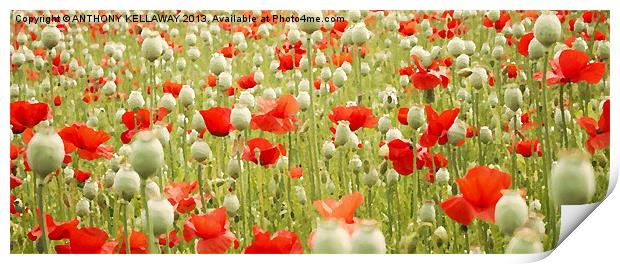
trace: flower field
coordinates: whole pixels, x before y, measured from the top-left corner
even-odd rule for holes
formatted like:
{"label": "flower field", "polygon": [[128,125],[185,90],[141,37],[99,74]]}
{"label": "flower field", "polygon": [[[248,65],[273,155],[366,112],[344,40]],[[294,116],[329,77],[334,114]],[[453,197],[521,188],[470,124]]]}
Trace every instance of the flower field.
{"label": "flower field", "polygon": [[[603,200],[608,190],[610,160],[609,11],[335,11],[13,11],[11,16],[10,129],[10,253],[88,254],[93,253],[131,254],[262,253],[373,253],[442,254],[449,253],[539,253],[556,247],[560,230],[560,205],[586,204]],[[50,24],[25,18],[52,17]]]}

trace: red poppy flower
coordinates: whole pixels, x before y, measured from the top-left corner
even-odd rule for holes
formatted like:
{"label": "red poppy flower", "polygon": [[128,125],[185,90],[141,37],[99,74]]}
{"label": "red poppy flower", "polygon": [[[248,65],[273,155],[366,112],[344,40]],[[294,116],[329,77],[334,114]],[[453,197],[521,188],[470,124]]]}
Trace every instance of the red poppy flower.
{"label": "red poppy flower", "polygon": [[[151,124],[151,112],[147,109],[143,108],[137,110],[136,114],[134,111],[129,111],[125,112],[122,116],[122,120],[127,128],[121,135],[121,140],[124,144],[128,144],[136,133],[136,130],[140,131],[149,128]],[[163,120],[169,112],[164,107],[160,107],[157,113],[153,113],[153,123],[158,122]]]}
{"label": "red poppy flower", "polygon": [[526,139],[528,140],[523,140],[516,143],[512,145],[509,149],[510,153],[513,153],[516,145],[516,152],[524,157],[530,157],[534,152],[538,154],[539,157],[543,156],[542,155],[542,151],[541,146],[538,140],[539,139]]}
{"label": "red poppy flower", "polygon": [[107,141],[112,137],[104,131],[92,129],[85,124],[80,123],[76,123],[62,129],[58,133],[66,144],[65,149],[66,153],[70,153],[77,149],[80,157],[87,160],[93,160],[102,157],[107,159],[111,159],[114,150],[112,146],[102,144]]}
{"label": "red poppy flower", "polygon": [[356,131],[358,129],[362,127],[370,128],[374,128],[378,122],[378,118],[373,115],[371,108],[360,106],[337,106],[332,109],[332,113],[328,116],[331,121],[336,124],[341,120],[345,120],[349,121],[349,126],[352,131]]}
{"label": "red poppy flower", "polygon": [[10,190],[14,190],[13,189],[18,187],[22,185],[23,181],[23,180],[17,177],[12,174],[10,176]]}
{"label": "red poppy flower", "polygon": [[603,105],[603,111],[597,123],[592,117],[582,117],[577,119],[577,124],[583,128],[588,133],[589,137],[585,142],[585,147],[590,153],[594,153],[596,150],[605,148],[610,146],[610,101],[608,98]]}
{"label": "red poppy flower", "polygon": [[410,79],[415,88],[421,90],[429,90],[434,88],[440,84],[445,88],[449,84],[449,79],[445,70],[440,70],[435,61],[434,61],[427,67],[423,66],[420,60],[417,56],[412,56],[415,62],[418,69],[418,71],[410,75]]}
{"label": "red poppy flower", "polygon": [[505,26],[507,22],[509,22],[511,18],[510,19],[510,15],[506,12],[502,11],[498,20],[494,21],[493,21],[486,15],[484,16],[483,21],[483,25],[488,28],[495,28],[497,32],[501,32]]}
{"label": "red poppy flower", "polygon": [[[233,129],[233,128],[230,122],[230,117],[231,109],[224,107],[213,107],[206,110],[200,110],[199,112],[202,116],[206,126],[206,130],[208,130],[210,134],[219,137],[223,137],[228,135]],[[204,134],[205,130],[200,133]]]}
{"label": "red poppy flower", "polygon": [[[275,163],[278,159],[280,155],[286,155],[286,151],[283,145],[281,144],[272,145],[269,141],[263,138],[254,138],[247,141],[243,151],[242,159],[248,161],[267,167]],[[257,160],[256,153],[257,151],[259,155]]]}
{"label": "red poppy flower", "polygon": [[162,234],[158,239],[158,240],[159,245],[166,246],[164,245],[168,244],[168,247],[172,248],[176,245],[181,241],[181,238],[177,236],[177,230],[175,229],[171,230],[168,235],[167,237],[166,234]]}
{"label": "red poppy flower", "polygon": [[[413,171],[413,150],[410,142],[408,142],[398,139],[388,142],[389,153],[388,158],[392,163],[394,169],[400,174],[405,176],[410,175]],[[419,170],[425,167],[429,168],[431,173],[437,168],[447,167],[447,159],[439,153],[431,155],[426,147],[423,147],[418,144],[416,146],[416,158],[415,167]],[[434,182],[434,177],[426,177],[429,182]]]}
{"label": "red poppy flower", "polygon": [[514,64],[511,63],[506,66],[506,71],[507,77],[513,79],[517,77],[518,71],[517,66]]}
{"label": "red poppy flower", "polygon": [[298,102],[292,95],[284,95],[276,100],[267,98],[259,98],[257,101],[261,113],[254,114],[251,121],[251,128],[255,130],[257,129],[278,134],[281,134],[295,130],[295,125],[298,121],[296,115],[300,109]]}
{"label": "red poppy flower", "polygon": [[[52,216],[46,213],[46,227],[49,240],[56,240],[69,239],[72,231],[76,229],[80,221],[77,218],[69,221],[63,222],[55,222]],[[40,237],[42,233],[39,225],[37,225],[29,231],[27,235],[29,240],[36,241]]]}
{"label": "red poppy flower", "polygon": [[294,232],[283,230],[277,231],[272,237],[269,231],[264,231],[257,226],[253,226],[254,240],[244,251],[245,254],[303,254],[303,248],[300,240]]}
{"label": "red poppy flower", "polygon": [[501,190],[508,189],[511,185],[511,177],[509,174],[496,169],[491,169],[484,166],[477,166],[468,170],[464,178],[456,179],[461,194],[454,195],[441,203],[440,206],[447,215],[454,220],[464,225],[468,225],[477,217],[485,221],[493,223],[496,203],[502,196]]}
{"label": "red poppy flower", "polygon": [[10,214],[16,215],[17,216],[21,216],[21,212],[20,212],[16,210],[14,202],[16,201],[17,197],[15,195],[11,194],[10,197]]}
{"label": "red poppy flower", "polygon": [[175,98],[177,98],[181,90],[183,85],[180,83],[176,83],[169,80],[166,80],[163,84],[163,92],[172,94]]}
{"label": "red poppy flower", "polygon": [[404,108],[399,108],[399,110],[397,116],[398,121],[403,125],[407,126],[408,125],[408,121],[407,116],[408,116],[409,108],[402,107]]}
{"label": "red poppy flower", "polygon": [[415,20],[411,20],[409,21],[400,21],[399,24],[399,33],[403,35],[404,36],[410,36],[416,33],[417,31],[416,27],[418,25],[417,24]]}
{"label": "red poppy flower", "polygon": [[213,253],[218,254],[225,253],[231,245],[236,239],[235,235],[229,230],[229,224],[227,218],[227,213],[225,207],[220,207],[208,213],[200,215],[192,214],[186,221],[184,225],[183,232],[184,240],[188,242],[196,237],[200,238],[196,244],[196,251],[201,254],[209,254]]}
{"label": "red poppy flower", "polygon": [[30,103],[26,101],[17,101],[15,102],[11,102],[10,107],[10,125],[11,123],[13,133],[18,134],[23,132],[27,128],[32,128],[38,124],[42,121],[48,119],[52,117],[52,111],[47,104],[43,103]]}
{"label": "red poppy flower", "polygon": [[254,72],[253,74],[252,72],[247,75],[242,76],[238,79],[237,83],[241,89],[249,89],[254,87],[258,84],[257,83],[254,78]]}
{"label": "red poppy flower", "polygon": [[426,130],[420,138],[420,145],[424,147],[430,147],[434,146],[437,142],[441,145],[445,144],[448,140],[447,136],[447,132],[454,122],[459,113],[460,109],[456,108],[444,110],[441,114],[437,114],[433,108],[429,105],[426,105],[425,110],[427,118],[427,122],[428,126]]}
{"label": "red poppy flower", "polygon": [[357,208],[361,206],[364,201],[364,197],[359,192],[355,192],[348,195],[343,195],[340,201],[335,200],[330,198],[324,200],[320,200],[314,201],[313,205],[320,215],[324,218],[331,218],[340,219],[349,224],[354,223],[354,215]]}
{"label": "red poppy flower", "polygon": [[290,177],[293,179],[297,179],[302,177],[303,176],[303,172],[302,167],[291,167],[290,170]]}
{"label": "red poppy flower", "polygon": [[56,245],[55,248],[56,252],[60,254],[112,254],[119,242],[107,241],[109,237],[105,231],[95,227],[83,227],[85,228],[76,229],[70,232],[69,240],[69,244],[64,244]]}
{"label": "red poppy flower", "polygon": [[235,47],[233,43],[228,43],[228,44],[221,49],[220,48],[220,53],[223,54],[224,57],[228,58],[232,58],[241,52],[237,49]]}
{"label": "red poppy flower", "polygon": [[[547,72],[546,80],[547,84],[553,85],[554,84],[565,84],[570,82],[575,83],[585,81],[592,84],[598,83],[602,78],[605,72],[605,64],[600,62],[589,62],[590,59],[586,53],[578,50],[566,49],[561,52],[558,58],[550,62],[552,69],[551,71]],[[537,80],[542,80],[542,72],[537,72],[534,76]]]}
{"label": "red poppy flower", "polygon": [[[191,195],[198,189],[198,181],[193,181],[191,182],[173,182],[168,185],[164,186],[164,192],[168,198],[168,200],[175,208],[179,213],[186,213],[190,212],[195,209],[196,206],[201,206],[201,201],[200,194]],[[207,200],[211,199],[211,194],[204,194],[204,198]]]}
{"label": "red poppy flower", "polygon": [[59,96],[55,96],[53,102],[54,102],[54,106],[60,106],[62,103],[62,98]]}
{"label": "red poppy flower", "polygon": [[[143,233],[138,231],[132,230],[129,237],[130,245],[130,254],[148,254],[148,241],[147,236]],[[126,240],[124,235],[121,235],[119,240],[122,242],[119,245],[120,249],[118,254],[126,254]],[[122,234],[122,232],[119,233]]]}
{"label": "red poppy flower", "polygon": [[344,62],[348,62],[352,64],[352,54],[348,52],[342,52],[340,53],[335,53],[331,55],[331,62],[334,66],[341,67]]}
{"label": "red poppy flower", "polygon": [[84,171],[76,169],[74,169],[74,177],[78,182],[83,183],[87,181],[90,177],[91,176],[91,172],[89,171]]}

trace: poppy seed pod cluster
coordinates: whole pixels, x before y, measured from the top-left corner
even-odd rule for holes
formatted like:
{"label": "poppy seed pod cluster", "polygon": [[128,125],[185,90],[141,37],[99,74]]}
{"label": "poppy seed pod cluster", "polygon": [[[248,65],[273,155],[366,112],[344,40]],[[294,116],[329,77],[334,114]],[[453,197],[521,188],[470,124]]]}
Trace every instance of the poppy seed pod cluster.
{"label": "poppy seed pod cluster", "polygon": [[139,175],[142,179],[146,179],[154,175],[156,171],[160,169],[164,161],[164,151],[161,143],[151,131],[142,131],[136,135],[136,137],[131,145],[132,152],[129,155],[129,161],[132,167]]}

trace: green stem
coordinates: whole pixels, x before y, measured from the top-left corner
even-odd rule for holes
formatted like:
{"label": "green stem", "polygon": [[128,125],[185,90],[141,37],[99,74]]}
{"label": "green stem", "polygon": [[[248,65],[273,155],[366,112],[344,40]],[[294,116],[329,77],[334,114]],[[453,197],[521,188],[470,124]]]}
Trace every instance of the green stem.
{"label": "green stem", "polygon": [[149,252],[154,254],[157,250],[157,248],[154,243],[154,237],[151,222],[148,206],[148,199],[146,193],[146,180],[141,180],[140,188],[141,192],[141,198],[143,202],[143,206],[145,211],[146,221],[146,233],[148,237],[148,244]]}
{"label": "green stem", "polygon": [[128,227],[128,220],[129,209],[128,202],[126,201],[124,202],[123,203],[124,210],[123,217],[123,234],[125,238],[125,246],[126,254],[130,254],[130,239]]}
{"label": "green stem", "polygon": [[198,164],[198,171],[197,175],[199,188],[201,204],[202,206],[202,213],[206,213],[207,211],[207,207],[206,202],[204,198],[204,187],[202,174],[202,169],[203,165],[202,164]]}
{"label": "green stem", "polygon": [[43,190],[44,186],[41,181],[44,179],[39,178],[38,175],[34,175],[35,183],[36,186],[37,202],[39,210],[38,214],[39,222],[41,233],[39,245],[41,245],[41,253],[48,253],[47,235],[47,228],[45,218],[45,212],[43,196]]}

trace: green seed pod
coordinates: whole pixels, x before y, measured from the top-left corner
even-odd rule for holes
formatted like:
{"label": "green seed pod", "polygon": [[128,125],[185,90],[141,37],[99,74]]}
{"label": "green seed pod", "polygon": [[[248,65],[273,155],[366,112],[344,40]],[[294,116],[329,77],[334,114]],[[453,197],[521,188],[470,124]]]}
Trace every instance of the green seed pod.
{"label": "green seed pod", "polygon": [[99,190],[97,182],[90,180],[86,182],[83,187],[83,193],[84,197],[90,200],[94,200],[94,199],[97,195]]}
{"label": "green seed pod", "polygon": [[400,177],[400,176],[397,171],[393,169],[389,169],[386,174],[386,181],[388,185],[392,185],[397,183]]}
{"label": "green seed pod", "polygon": [[504,95],[504,101],[507,107],[514,112],[515,112],[522,106],[523,102],[523,96],[521,90],[515,85],[509,85],[506,89]]}
{"label": "green seed pod", "polygon": [[449,172],[447,168],[440,168],[436,173],[436,178],[439,184],[446,184],[449,182],[450,176]]}
{"label": "green seed pod", "polygon": [[146,184],[146,193],[148,200],[157,200],[161,199],[161,195],[159,185],[158,187],[157,183],[149,179]]}
{"label": "green seed pod", "polygon": [[543,244],[540,241],[539,234],[533,231],[528,228],[523,228],[518,230],[508,244],[506,248],[506,254],[523,254],[542,253],[544,250]]}
{"label": "green seed pod", "polygon": [[587,26],[583,20],[583,19],[584,18],[580,17],[576,19],[574,25],[574,32],[576,33],[580,33],[585,31]]}
{"label": "green seed pod", "polygon": [[195,92],[193,88],[192,88],[188,85],[183,85],[183,86],[179,93],[178,99],[181,106],[186,107],[193,105],[194,103],[195,96]]}
{"label": "green seed pod", "polygon": [[114,183],[112,188],[116,194],[122,198],[127,201],[131,201],[134,195],[138,192],[140,183],[140,178],[138,174],[129,167],[123,167],[119,169],[114,178]]}
{"label": "green seed pod", "polygon": [[173,227],[174,217],[174,208],[171,204],[167,199],[162,199],[160,200],[149,200],[148,205],[150,220],[153,230],[154,236],[159,236],[166,233]]}
{"label": "green seed pod", "polygon": [[448,43],[446,47],[447,47],[448,52],[452,57],[456,57],[465,52],[465,45],[462,39],[458,37],[453,37]]}
{"label": "green seed pod", "polygon": [[347,79],[347,75],[343,68],[342,67],[338,67],[334,72],[332,76],[332,80],[337,87],[342,87]]}
{"label": "green seed pod", "polygon": [[573,42],[573,46],[572,47],[577,50],[585,52],[588,48],[588,44],[587,43],[583,38],[579,37]]}
{"label": "green seed pod", "polygon": [[525,34],[525,28],[522,23],[518,22],[517,22],[512,25],[512,33],[515,37],[520,38]]}
{"label": "green seed pod", "polygon": [[509,190],[502,191],[503,195],[498,201],[495,208],[495,222],[501,232],[508,235],[512,235],[515,230],[526,222],[528,218],[528,209],[525,200],[521,197],[521,193],[519,191]]}
{"label": "green seed pod", "polygon": [[550,191],[555,202],[560,205],[576,205],[589,203],[594,195],[596,186],[594,173],[592,165],[587,157],[583,153],[575,151],[575,152],[564,153],[553,167],[551,172],[550,185]]}
{"label": "green seed pod", "polygon": [[490,127],[484,126],[480,128],[479,135],[480,139],[483,144],[487,144],[491,142],[493,139],[493,134],[491,129],[488,128]]}
{"label": "green seed pod", "polygon": [[533,39],[532,39],[528,46],[528,57],[533,60],[535,60],[543,57],[545,51],[545,47],[535,38]]}
{"label": "green seed pod", "polygon": [[464,48],[465,46],[464,53],[469,56],[475,55],[474,54],[476,49],[476,45],[474,41],[470,40],[466,40],[465,42],[464,40]]}
{"label": "green seed pod", "polygon": [[545,47],[549,47],[556,42],[560,41],[562,31],[560,22],[558,18],[554,13],[550,12],[546,12],[537,18],[533,28],[535,38]]}
{"label": "green seed pod", "polygon": [[226,194],[224,198],[223,205],[226,209],[228,214],[232,216],[235,216],[240,207],[240,203],[238,197],[233,193],[228,193],[230,194]]}
{"label": "green seed pod", "polygon": [[486,69],[482,67],[476,67],[472,68],[472,71],[468,78],[470,85],[476,89],[480,89],[484,87],[485,83],[487,83],[488,79],[488,75]]}
{"label": "green seed pod", "polygon": [[423,108],[416,106],[412,106],[409,110],[407,116],[408,125],[414,129],[418,129],[423,126],[426,122],[425,117],[425,113]]}
{"label": "green seed pod", "polygon": [[44,47],[49,50],[55,47],[59,44],[60,39],[62,38],[62,34],[61,32],[56,26],[52,25],[47,25],[41,32],[41,43],[42,41]]}
{"label": "green seed pod", "polygon": [[597,44],[596,53],[598,58],[602,60],[604,60],[609,59],[610,55],[610,48],[609,41],[600,41],[598,45]]}
{"label": "green seed pod", "polygon": [[117,86],[116,86],[115,82],[111,81],[107,81],[103,87],[102,88],[102,93],[107,96],[112,96],[116,91]]}
{"label": "green seed pod", "polygon": [[[298,24],[299,29],[307,33],[307,34],[311,34],[315,32],[316,31],[320,30],[322,23],[323,18],[322,11],[318,10],[303,10],[301,11],[297,11],[299,16],[300,17],[304,17],[309,18],[311,19],[306,19],[307,22],[300,21]],[[318,17],[320,19],[315,19]]]}
{"label": "green seed pod", "polygon": [[106,188],[112,188],[116,174],[113,170],[110,169],[106,171],[106,172],[103,176],[102,182],[105,189]]}
{"label": "green seed pod", "polygon": [[357,154],[355,154],[351,159],[349,162],[349,169],[351,169],[354,173],[358,173],[361,171],[363,163]]}
{"label": "green seed pod", "polygon": [[233,127],[237,130],[242,131],[248,128],[250,124],[251,118],[251,113],[249,109],[247,107],[243,106],[235,106],[231,111],[230,117],[230,121]]}
{"label": "green seed pod", "polygon": [[564,128],[564,121],[565,121],[567,126],[571,124],[572,120],[571,114],[569,110],[568,109],[564,109],[564,120],[561,113],[561,109],[558,107],[557,107],[554,112],[554,122],[556,127],[559,128]]}
{"label": "green seed pod", "polygon": [[444,243],[449,241],[449,239],[447,231],[443,226],[439,226],[433,233],[433,235],[437,237],[440,241],[444,242]]}
{"label": "green seed pod", "polygon": [[21,52],[16,52],[11,56],[11,60],[13,64],[14,64],[18,67],[22,65],[26,60],[25,55]]}
{"label": "green seed pod", "polygon": [[461,54],[456,58],[455,63],[455,65],[457,69],[462,69],[468,67],[470,62],[469,56],[465,54]]}
{"label": "green seed pod", "polygon": [[336,150],[336,147],[333,142],[329,141],[325,141],[322,147],[322,153],[325,158],[329,160],[330,159],[332,158]]}
{"label": "green seed pod", "polygon": [[366,173],[365,172],[361,179],[362,183],[362,184],[366,185],[370,187],[376,184],[379,178],[379,174],[377,170],[373,168]]}
{"label": "green seed pod", "polygon": [[377,127],[380,132],[384,134],[385,133],[391,128],[391,121],[389,115],[384,115],[380,118],[379,118]]}
{"label": "green seed pod", "polygon": [[455,145],[465,138],[466,134],[466,128],[464,122],[458,120],[453,123],[453,124],[449,129],[447,133],[448,138],[448,142],[453,145]]}
{"label": "green seed pod", "polygon": [[306,205],[304,204],[307,202],[307,198],[306,193],[303,187],[304,186],[295,186],[295,193],[298,200],[302,205]]}
{"label": "green seed pod", "polygon": [[424,204],[420,207],[419,216],[420,221],[425,222],[434,223],[435,221],[436,214],[435,207],[435,202],[432,200],[428,200],[423,203]]}
{"label": "green seed pod", "polygon": [[389,141],[396,139],[403,139],[403,136],[401,132],[398,128],[390,128],[386,133],[386,140]]}
{"label": "green seed pod", "polygon": [[314,254],[346,254],[351,252],[351,240],[349,235],[345,229],[341,227],[340,221],[328,220],[319,223],[315,234],[313,238],[311,247]]}
{"label": "green seed pod", "polygon": [[37,177],[43,178],[60,167],[65,156],[64,146],[62,138],[58,135],[54,129],[50,128],[44,128],[33,136],[27,147],[27,152],[28,164]]}
{"label": "green seed pod", "polygon": [[127,100],[128,107],[134,111],[144,106],[145,102],[141,92],[139,91],[131,91],[131,92]]}
{"label": "green seed pod", "polygon": [[203,161],[212,159],[212,152],[210,148],[209,144],[203,141],[197,141],[192,144],[190,149],[191,155],[191,157],[199,162],[203,162]]}
{"label": "green seed pod", "polygon": [[530,212],[528,220],[524,225],[524,227],[530,228],[532,230],[537,232],[541,236],[545,234],[545,224],[543,221],[543,216],[539,214],[534,212]]}
{"label": "green seed pod", "polygon": [[243,164],[241,161],[240,163],[238,159],[231,158],[228,163],[227,169],[228,175],[234,179],[236,179],[239,177],[243,170]]}
{"label": "green seed pod", "polygon": [[90,204],[89,200],[83,197],[78,201],[78,202],[76,205],[76,214],[80,217],[84,217],[89,215],[90,211]]}
{"label": "green seed pod", "polygon": [[142,41],[141,52],[142,54],[148,61],[153,62],[160,57],[163,53],[163,48],[165,43],[164,41],[159,34],[158,34],[148,37]]}
{"label": "green seed pod", "polygon": [[156,171],[160,169],[164,161],[164,154],[162,144],[151,131],[144,131],[137,134],[135,139],[131,146],[132,150],[129,157],[129,161],[134,170],[139,174],[142,179],[146,179],[152,176]]}
{"label": "green seed pod", "polygon": [[376,222],[371,220],[366,220],[361,222],[359,226],[351,236],[351,253],[356,254],[386,254],[386,245],[385,238],[381,231],[377,227]]}
{"label": "green seed pod", "polygon": [[348,143],[350,139],[350,135],[352,132],[349,126],[349,122],[345,120],[340,120],[342,121],[339,121],[337,126],[336,129],[334,141],[334,145],[337,147],[342,146]]}

